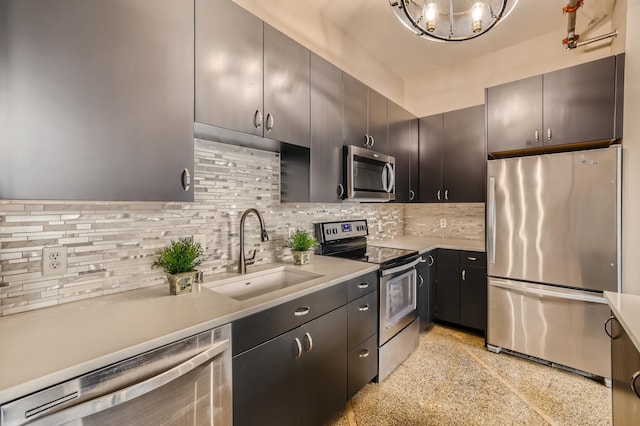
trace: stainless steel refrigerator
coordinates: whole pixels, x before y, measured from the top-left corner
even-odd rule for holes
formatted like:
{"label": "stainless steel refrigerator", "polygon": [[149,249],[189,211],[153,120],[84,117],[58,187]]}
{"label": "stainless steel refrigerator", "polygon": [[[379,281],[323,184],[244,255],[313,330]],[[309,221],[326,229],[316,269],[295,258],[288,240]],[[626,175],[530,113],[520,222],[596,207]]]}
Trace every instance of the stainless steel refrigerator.
{"label": "stainless steel refrigerator", "polygon": [[494,160],[488,161],[487,212],[488,314],[487,341],[489,349],[495,351],[507,349],[606,378],[610,378],[610,342],[602,327],[609,316],[609,309],[602,295],[603,291],[620,291],[621,146],[607,148]]}

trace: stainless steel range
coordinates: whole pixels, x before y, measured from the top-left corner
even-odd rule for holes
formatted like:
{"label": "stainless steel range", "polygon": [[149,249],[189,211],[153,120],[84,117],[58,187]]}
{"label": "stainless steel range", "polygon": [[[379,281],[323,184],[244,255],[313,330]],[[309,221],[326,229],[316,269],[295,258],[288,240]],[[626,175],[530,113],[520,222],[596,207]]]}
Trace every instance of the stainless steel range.
{"label": "stainless steel range", "polygon": [[419,327],[417,308],[417,280],[416,265],[422,261],[417,251],[367,245],[368,226],[366,220],[353,220],[350,221],[326,222],[315,224],[316,237],[320,243],[319,254],[344,258],[378,264],[380,268],[379,273],[379,312],[378,331],[379,365],[378,382],[382,381],[418,347]]}

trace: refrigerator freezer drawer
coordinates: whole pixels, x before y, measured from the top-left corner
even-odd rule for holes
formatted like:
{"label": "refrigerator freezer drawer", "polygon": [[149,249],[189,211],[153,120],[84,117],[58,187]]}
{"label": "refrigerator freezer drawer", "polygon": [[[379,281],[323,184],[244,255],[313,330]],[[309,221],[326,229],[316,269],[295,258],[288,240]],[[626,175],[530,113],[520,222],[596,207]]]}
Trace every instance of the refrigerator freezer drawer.
{"label": "refrigerator freezer drawer", "polygon": [[559,288],[545,285],[490,278],[488,293],[488,319],[487,344],[511,350],[607,378],[611,378],[611,365],[610,342],[603,329],[603,325],[610,315],[610,310],[604,298],[599,294]]}

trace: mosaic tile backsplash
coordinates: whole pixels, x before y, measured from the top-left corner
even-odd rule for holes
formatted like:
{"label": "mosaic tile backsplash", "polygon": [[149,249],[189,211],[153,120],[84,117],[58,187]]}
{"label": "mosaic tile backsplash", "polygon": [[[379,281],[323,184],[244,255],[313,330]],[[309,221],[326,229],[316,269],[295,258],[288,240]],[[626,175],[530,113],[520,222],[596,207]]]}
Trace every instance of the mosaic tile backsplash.
{"label": "mosaic tile backsplash", "polygon": [[[438,237],[481,240],[485,239],[485,203],[436,203],[432,204],[405,204],[405,235],[410,236]],[[441,219],[445,219],[447,227],[441,227]]]}
{"label": "mosaic tile backsplash", "polygon": [[[160,284],[166,284],[164,273],[151,267],[155,251],[177,237],[206,234],[206,262],[199,268],[206,275],[236,269],[239,253],[239,218],[245,209],[255,206],[263,214],[270,237],[270,242],[260,243],[257,218],[250,216],[246,219],[245,244],[246,251],[257,249],[256,264],[291,260],[289,250],[284,247],[289,227],[299,227],[313,232],[313,223],[328,220],[366,218],[370,225],[371,241],[404,235],[404,204],[280,204],[280,154],[200,140],[195,140],[195,203],[129,202],[73,202],[0,200],[0,315],[7,315],[73,301]],[[68,251],[68,270],[63,276],[42,277],[42,248],[62,245]]]}

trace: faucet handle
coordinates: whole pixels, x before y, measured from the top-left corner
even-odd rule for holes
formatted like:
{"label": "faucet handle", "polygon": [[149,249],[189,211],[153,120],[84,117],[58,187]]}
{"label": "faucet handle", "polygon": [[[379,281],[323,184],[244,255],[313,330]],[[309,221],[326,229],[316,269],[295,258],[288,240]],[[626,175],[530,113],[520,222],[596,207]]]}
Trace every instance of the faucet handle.
{"label": "faucet handle", "polygon": [[266,242],[269,241],[269,237],[266,229],[262,229],[261,232],[261,240],[262,242]]}
{"label": "faucet handle", "polygon": [[245,260],[245,265],[253,265],[255,262],[256,250],[254,249],[252,253],[251,257],[246,257]]}

